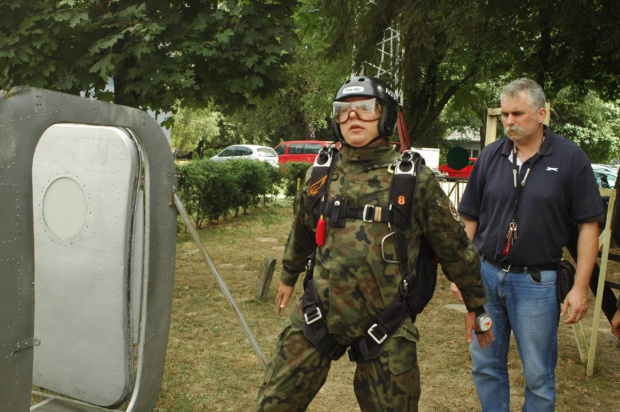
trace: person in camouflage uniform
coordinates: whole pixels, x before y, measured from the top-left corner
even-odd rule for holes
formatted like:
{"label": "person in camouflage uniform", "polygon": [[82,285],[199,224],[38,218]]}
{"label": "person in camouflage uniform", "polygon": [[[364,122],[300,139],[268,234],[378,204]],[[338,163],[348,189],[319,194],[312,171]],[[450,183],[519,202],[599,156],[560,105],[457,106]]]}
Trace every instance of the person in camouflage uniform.
{"label": "person in camouflage uniform", "polygon": [[[396,253],[392,242],[382,242],[392,231],[387,224],[348,218],[344,227],[327,226],[323,246],[317,247],[315,236],[317,218],[311,202],[311,169],[294,203],[294,219],[283,257],[283,269],[276,299],[278,313],[286,306],[301,272],[305,269],[309,256],[316,252],[313,282],[319,297],[327,312],[325,323],[339,345],[350,346],[365,333],[365,327],[397,297],[401,275],[398,264],[385,262],[392,260]],[[388,208],[390,184],[394,175],[388,169],[398,155],[385,139],[394,131],[398,107],[395,97],[384,82],[370,77],[354,77],[344,83],[336,95],[335,104],[334,133],[343,146],[333,168],[328,197],[340,195],[356,206],[370,205]],[[480,273],[480,259],[477,249],[467,237],[455,209],[440,187],[431,170],[423,165],[419,171],[411,226],[406,229],[409,262],[414,264],[423,234],[439,259],[445,273],[462,291],[465,303],[470,312],[466,315],[466,340],[472,341],[472,331],[477,329],[475,310],[480,310],[487,300]],[[279,338],[258,396],[256,411],[304,411],[326,380],[331,360],[306,338],[303,331],[304,318],[299,301]],[[420,334],[408,316],[402,326],[385,341],[381,355],[374,359],[358,363],[354,379],[354,390],[362,411],[416,411],[420,393],[420,379],[415,347]],[[489,344],[493,336],[491,330],[475,335],[482,347]]]}

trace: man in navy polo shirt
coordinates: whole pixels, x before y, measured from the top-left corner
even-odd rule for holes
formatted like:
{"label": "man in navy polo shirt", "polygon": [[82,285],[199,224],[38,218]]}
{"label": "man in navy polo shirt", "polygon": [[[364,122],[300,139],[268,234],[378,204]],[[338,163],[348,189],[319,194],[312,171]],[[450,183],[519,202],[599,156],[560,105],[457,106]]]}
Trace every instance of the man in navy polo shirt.
{"label": "man in navy polo shirt", "polygon": [[[554,133],[543,124],[546,114],[544,91],[535,81],[519,78],[503,88],[501,95],[502,121],[507,138],[496,141],[485,148],[477,159],[458,209],[469,237],[473,239],[482,257],[481,269],[488,300],[485,309],[493,319],[495,339],[484,352],[474,345],[470,345],[473,364],[472,373],[483,411],[509,411],[510,394],[507,361],[511,330],[515,337],[523,365],[525,380],[525,402],[522,411],[537,412],[555,411],[555,368],[557,361],[557,329],[559,318],[572,309],[564,323],[575,323],[582,319],[588,309],[588,290],[592,271],[598,252],[598,222],[604,214],[604,207],[589,160],[583,151],[572,142]],[[575,283],[560,309],[556,297],[556,268],[574,224],[579,228],[578,253]]]}

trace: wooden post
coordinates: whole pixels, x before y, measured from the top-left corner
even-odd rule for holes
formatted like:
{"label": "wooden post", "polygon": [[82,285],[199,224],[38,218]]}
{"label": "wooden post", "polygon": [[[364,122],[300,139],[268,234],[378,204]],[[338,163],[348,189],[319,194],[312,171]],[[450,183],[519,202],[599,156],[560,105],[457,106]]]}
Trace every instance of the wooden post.
{"label": "wooden post", "polygon": [[601,315],[603,295],[605,284],[611,237],[614,204],[616,200],[616,191],[612,189],[599,189],[602,196],[609,196],[609,203],[607,213],[607,218],[605,227],[599,238],[599,249],[602,249],[599,275],[592,325],[586,372],[587,377],[593,375],[597,345],[598,333]]}
{"label": "wooden post", "polygon": [[273,275],[275,268],[276,263],[276,259],[271,257],[264,257],[263,262],[259,276],[256,283],[255,292],[255,298],[259,300],[264,302],[266,300],[270,285]]}

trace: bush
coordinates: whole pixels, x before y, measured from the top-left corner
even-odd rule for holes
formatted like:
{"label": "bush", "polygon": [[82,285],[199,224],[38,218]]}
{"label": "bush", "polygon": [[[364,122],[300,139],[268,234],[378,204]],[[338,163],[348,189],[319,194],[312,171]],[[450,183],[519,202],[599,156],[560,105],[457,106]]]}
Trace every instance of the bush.
{"label": "bush", "polygon": [[270,194],[277,194],[278,186],[282,180],[282,174],[278,169],[264,162],[258,162],[250,160],[236,160],[224,162],[215,162],[208,159],[202,159],[192,161],[182,166],[177,166],[179,188],[178,193],[188,213],[195,217],[196,224],[199,228],[205,220],[216,221],[233,210],[237,213],[242,208],[245,214],[250,207],[255,207]]}
{"label": "bush", "polygon": [[266,189],[266,194],[271,196],[275,198],[279,194],[281,185],[284,180],[284,174],[282,169],[277,168],[273,167],[268,164],[263,162],[266,170],[267,170],[268,180],[268,185]]}
{"label": "bush", "polygon": [[249,207],[257,206],[262,196],[266,194],[268,183],[268,175],[263,163],[250,160],[233,160],[224,162],[226,172],[234,181],[234,185],[237,189],[234,198],[234,203],[231,205],[235,210],[236,215],[240,207],[246,215]]}
{"label": "bush", "polygon": [[285,196],[290,197],[294,197],[297,192],[297,182],[300,178],[302,183],[308,169],[313,165],[309,163],[295,162],[290,162],[285,165],[283,176],[284,184],[284,192]]}

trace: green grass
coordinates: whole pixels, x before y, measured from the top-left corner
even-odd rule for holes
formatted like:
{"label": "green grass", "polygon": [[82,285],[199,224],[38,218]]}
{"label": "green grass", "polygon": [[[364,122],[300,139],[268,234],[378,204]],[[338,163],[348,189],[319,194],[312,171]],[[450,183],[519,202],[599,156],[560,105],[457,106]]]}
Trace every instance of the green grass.
{"label": "green grass", "polygon": [[[224,298],[196,246],[187,234],[180,233],[178,243],[172,320],[166,365],[158,407],[160,412],[195,411],[252,411],[258,389],[263,377],[263,368],[247,340],[235,316]],[[268,360],[291,306],[281,315],[276,314],[274,301],[281,268],[280,258],[292,217],[291,201],[285,201],[277,205],[249,213],[200,230],[200,235],[216,268],[226,283]],[[453,412],[480,410],[469,371],[471,367],[463,325],[463,315],[444,307],[450,303],[456,303],[450,293],[447,280],[440,275],[435,296],[417,323],[421,333],[421,341],[418,346],[422,383],[421,411],[449,411]],[[613,411],[620,410],[620,399],[616,396],[620,388],[620,344],[599,337],[599,355],[595,374],[591,379],[585,376],[586,365],[580,361],[571,327],[560,324],[559,357],[556,371],[558,393],[557,412]],[[339,411],[359,411],[352,388],[352,378],[355,366],[344,359],[333,364],[328,381],[308,410],[312,412]],[[267,302],[259,302],[253,298],[255,282],[265,256],[275,257],[278,261]],[[509,359],[512,387],[511,411],[520,411],[523,399],[523,384],[522,369],[514,341]],[[583,323],[588,335],[593,312],[591,308]],[[609,278],[620,278],[619,264],[611,268]],[[300,291],[298,286],[294,296],[299,297]]]}

